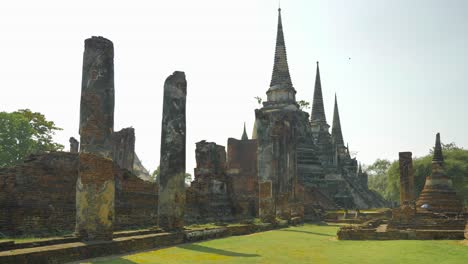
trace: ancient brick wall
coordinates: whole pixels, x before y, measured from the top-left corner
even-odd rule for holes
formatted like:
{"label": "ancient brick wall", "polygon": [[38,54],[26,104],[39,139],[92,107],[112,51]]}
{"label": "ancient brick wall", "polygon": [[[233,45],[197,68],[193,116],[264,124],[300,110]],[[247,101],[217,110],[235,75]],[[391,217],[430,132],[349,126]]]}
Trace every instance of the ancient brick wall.
{"label": "ancient brick wall", "polygon": [[133,172],[133,167],[135,155],[135,132],[134,128],[129,128],[125,128],[117,132],[112,133],[111,139],[112,148],[111,146],[112,152],[112,158],[114,162],[118,164],[120,168],[126,169]]}
{"label": "ancient brick wall", "polygon": [[152,226],[156,225],[158,201],[158,189],[157,185],[143,180],[126,171],[119,174],[116,179],[116,195],[115,199],[116,213],[116,217],[115,228],[120,229],[138,227]]}
{"label": "ancient brick wall", "polygon": [[[75,191],[78,174],[78,153],[58,152],[31,156],[23,164],[10,168],[0,168],[0,232],[4,234],[48,234],[56,232],[73,231],[75,227],[76,216],[75,201]],[[157,188],[155,184],[141,180],[126,170],[118,169],[116,177],[116,199],[115,203],[116,221],[116,230],[131,227],[153,226],[157,210]]]}
{"label": "ancient brick wall", "polygon": [[196,144],[196,154],[197,168],[195,168],[195,179],[187,190],[186,195],[185,218],[188,223],[196,222],[223,221],[231,220],[233,216],[232,213],[232,202],[230,198],[228,182],[226,176],[226,152],[224,147],[211,142],[201,141]]}
{"label": "ancient brick wall", "polygon": [[227,165],[227,177],[230,188],[229,192],[233,203],[233,213],[239,217],[253,217],[258,215],[258,199],[257,154],[257,140],[237,140],[233,138],[228,138]]}
{"label": "ancient brick wall", "polygon": [[2,213],[0,223],[0,232],[8,234],[11,233],[28,233],[32,231],[39,234],[68,230],[73,230],[75,221],[75,189],[78,170],[78,163],[77,154],[67,153],[52,153],[45,155],[33,155],[21,165],[11,168],[0,169],[0,205]]}

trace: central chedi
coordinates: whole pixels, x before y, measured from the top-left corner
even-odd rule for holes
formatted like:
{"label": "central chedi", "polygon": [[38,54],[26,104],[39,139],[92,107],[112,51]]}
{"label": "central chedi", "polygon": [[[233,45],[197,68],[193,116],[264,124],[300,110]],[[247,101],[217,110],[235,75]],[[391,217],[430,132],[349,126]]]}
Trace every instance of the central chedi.
{"label": "central chedi", "polygon": [[263,103],[263,107],[254,111],[256,116],[254,136],[258,141],[258,165],[259,187],[259,217],[265,221],[273,221],[278,217],[285,219],[296,217],[302,218],[304,213],[304,197],[303,180],[298,172],[298,149],[304,144],[303,140],[312,139],[306,136],[306,132],[310,127],[308,123],[308,114],[300,110],[295,98],[296,91],[293,87],[289,71],[281,18],[281,9],[279,9],[276,45],[273,71],[270,86],[267,92],[267,101]]}

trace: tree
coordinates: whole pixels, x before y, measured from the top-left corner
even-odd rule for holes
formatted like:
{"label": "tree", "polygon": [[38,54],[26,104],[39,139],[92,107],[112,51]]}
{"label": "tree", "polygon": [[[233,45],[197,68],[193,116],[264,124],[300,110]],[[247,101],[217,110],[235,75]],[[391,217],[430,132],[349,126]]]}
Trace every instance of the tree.
{"label": "tree", "polygon": [[33,112],[28,109],[23,109],[10,113],[4,112],[0,112],[0,167],[12,166],[19,163],[29,155],[34,153],[43,152],[59,151],[63,149],[63,145],[53,142],[53,136],[57,130],[61,130],[61,128],[55,126],[55,122],[46,120],[45,116],[37,112]]}
{"label": "tree", "polygon": [[160,174],[160,166],[158,165],[157,169],[152,172],[154,173],[151,173],[151,176],[150,181],[153,182],[157,182],[158,178]]}
{"label": "tree", "polygon": [[256,99],[258,104],[261,105],[263,100],[261,97],[257,96],[253,98]]}
{"label": "tree", "polygon": [[185,176],[185,182],[190,185],[190,184],[192,180],[192,175],[190,173],[186,173]]}
{"label": "tree", "polygon": [[[157,182],[158,178],[160,174],[160,166],[158,166],[156,170],[155,169],[151,175],[150,181],[153,182]],[[190,184],[192,177],[190,173],[185,173],[185,183]]]}
{"label": "tree", "polygon": [[[299,109],[301,110],[305,110],[310,109],[310,103],[304,100],[301,100],[297,101],[298,106],[299,104]],[[263,100],[261,97],[257,96],[253,98],[256,99],[257,103],[260,105],[262,104]]]}
{"label": "tree", "polygon": [[[458,195],[463,198],[466,204],[468,201],[468,151],[458,147],[453,143],[442,145],[443,150],[445,171],[452,181],[453,185],[456,190]],[[372,171],[379,171],[374,178],[369,177],[369,188],[373,189],[380,193],[385,199],[398,203],[400,194],[399,163],[398,161],[393,161],[383,175],[381,171],[385,169],[385,166],[376,166],[381,169],[369,170],[370,166],[369,165],[368,171],[370,177],[374,172]],[[415,196],[418,198],[425,184],[426,177],[431,175],[432,153],[427,154],[429,155],[413,159],[414,179]],[[378,160],[372,165],[381,163],[382,163],[382,160]]]}
{"label": "tree", "polygon": [[387,172],[391,164],[392,163],[388,160],[384,159],[378,159],[371,165],[370,165],[366,168],[365,169],[368,174],[369,178],[368,179],[368,184],[369,188],[374,190],[382,194],[383,195],[387,187]]}
{"label": "tree", "polygon": [[298,101],[297,102],[299,106],[300,110],[305,110],[310,109],[310,103],[306,101],[302,100]]}

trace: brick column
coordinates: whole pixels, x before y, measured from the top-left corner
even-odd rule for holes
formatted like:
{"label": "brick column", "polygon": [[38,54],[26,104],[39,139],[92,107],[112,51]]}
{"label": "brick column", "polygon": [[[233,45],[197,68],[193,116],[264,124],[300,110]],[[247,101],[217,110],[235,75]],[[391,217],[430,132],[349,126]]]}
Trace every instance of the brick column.
{"label": "brick column", "polygon": [[166,79],[164,86],[164,93],[163,110],[161,140],[160,173],[158,178],[159,188],[158,217],[158,221],[159,227],[165,230],[175,230],[183,228],[184,224],[185,193],[186,143],[186,104],[187,84],[184,72],[176,71]]}

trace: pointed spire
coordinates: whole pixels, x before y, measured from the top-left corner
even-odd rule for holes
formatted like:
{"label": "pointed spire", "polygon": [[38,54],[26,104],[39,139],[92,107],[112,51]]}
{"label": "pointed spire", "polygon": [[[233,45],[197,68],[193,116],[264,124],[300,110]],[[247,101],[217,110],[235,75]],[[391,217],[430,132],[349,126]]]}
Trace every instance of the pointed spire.
{"label": "pointed spire", "polygon": [[361,163],[359,162],[358,170],[358,174],[361,175],[363,174],[362,167]]}
{"label": "pointed spire", "polygon": [[322,91],[320,75],[319,67],[319,63],[317,60],[316,77],[315,81],[314,94],[312,108],[311,117],[311,121],[316,121],[314,122],[320,121],[326,123],[326,119],[324,107]]}
{"label": "pointed spire", "polygon": [[436,137],[436,141],[434,151],[433,162],[442,162],[444,161],[442,152],[442,148],[440,138],[440,133],[437,133]]}
{"label": "pointed spire", "polygon": [[281,13],[281,8],[278,8],[278,23],[276,45],[274,63],[273,71],[271,80],[270,87],[277,86],[280,88],[289,88],[293,89],[288,66],[284,37],[282,24]]}
{"label": "pointed spire", "polygon": [[348,145],[348,143],[346,144],[347,156],[350,157],[349,143]]}
{"label": "pointed spire", "polygon": [[241,139],[242,140],[248,140],[248,136],[246,132],[246,126],[244,121],[244,126],[243,133]]}
{"label": "pointed spire", "polygon": [[339,145],[344,146],[344,142],[341,127],[339,113],[338,108],[337,97],[335,93],[335,95],[334,112],[332,130],[332,139],[335,145],[337,146]]}

